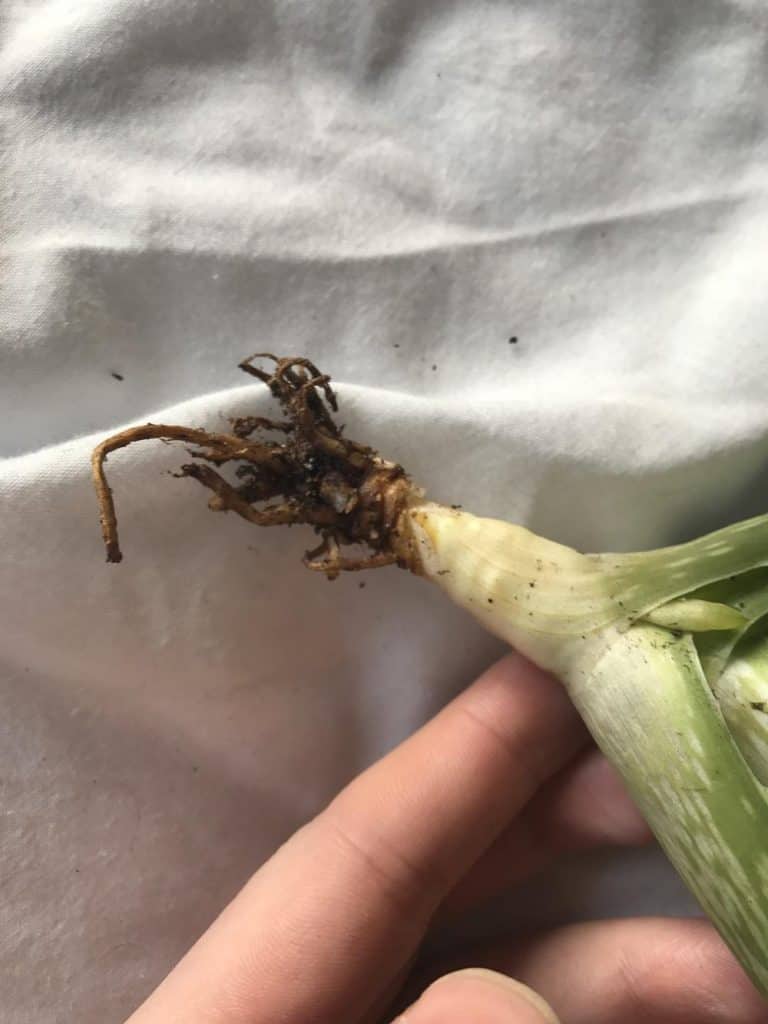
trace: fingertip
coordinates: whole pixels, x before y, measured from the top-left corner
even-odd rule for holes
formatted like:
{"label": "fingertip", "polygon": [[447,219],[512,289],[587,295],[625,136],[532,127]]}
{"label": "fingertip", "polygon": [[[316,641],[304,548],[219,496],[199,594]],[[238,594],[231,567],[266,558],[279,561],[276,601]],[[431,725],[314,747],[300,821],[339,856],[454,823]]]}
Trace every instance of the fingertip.
{"label": "fingertip", "polygon": [[[713,1020],[743,1024],[768,1024],[768,1005],[722,938],[707,920],[697,919],[688,922],[689,938],[687,944],[676,944],[672,960],[677,959],[677,972],[689,979],[690,990]],[[670,969],[667,982],[671,989],[675,984],[675,971]]]}
{"label": "fingertip", "polygon": [[[525,757],[521,762],[527,772],[537,777],[537,786],[556,771],[588,741],[588,732],[561,682],[514,650],[489,667],[445,710],[445,714],[455,717],[457,711],[467,712],[518,747],[522,744],[525,748]],[[556,738],[557,757],[553,757],[552,741]]]}
{"label": "fingertip", "polygon": [[542,793],[538,823],[546,835],[551,835],[555,838],[567,836],[570,844],[578,847],[595,845],[640,846],[652,841],[653,834],[631,797],[619,773],[598,750],[592,749],[582,755],[550,784],[549,790]]}
{"label": "fingertip", "polygon": [[624,1019],[663,1020],[669,1024],[727,1024],[768,1024],[768,1007],[709,922],[697,919],[639,918],[569,925],[509,949],[512,955],[489,957],[488,965],[508,971],[541,991],[569,1024],[583,1024]]}
{"label": "fingertip", "polygon": [[482,983],[495,986],[505,992],[508,998],[513,998],[527,1002],[540,1014],[541,1018],[549,1024],[559,1024],[559,1020],[551,1006],[544,999],[540,994],[521,982],[503,973],[480,967],[469,967],[454,972],[437,981],[456,980]]}
{"label": "fingertip", "polygon": [[503,974],[483,968],[465,968],[440,977],[427,988],[417,1002],[398,1019],[398,1024],[464,1024],[469,1020],[482,1024],[559,1024],[558,1019],[550,1006],[534,991],[525,985]]}
{"label": "fingertip", "polygon": [[572,705],[561,683],[555,677],[515,650],[511,650],[481,673],[469,688],[470,690],[488,688],[496,686],[521,688],[526,689],[530,688],[538,692],[542,691],[547,694],[551,694],[564,705]]}
{"label": "fingertip", "polygon": [[592,761],[593,781],[590,795],[594,798],[602,798],[605,810],[606,826],[606,839],[618,845],[639,845],[653,841],[653,833],[628,791],[625,783],[617,769],[607,761],[603,755],[596,753]]}

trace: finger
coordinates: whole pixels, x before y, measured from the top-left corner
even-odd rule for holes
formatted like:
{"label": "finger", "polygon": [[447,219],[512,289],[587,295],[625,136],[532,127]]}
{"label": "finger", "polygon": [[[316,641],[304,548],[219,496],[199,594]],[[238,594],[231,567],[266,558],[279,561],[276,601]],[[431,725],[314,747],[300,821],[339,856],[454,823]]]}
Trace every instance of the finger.
{"label": "finger", "polygon": [[462,911],[508,889],[566,852],[607,845],[634,846],[652,841],[652,834],[628,793],[619,775],[596,749],[591,748],[578,756],[540,789],[523,811],[482,856],[446,900],[443,908],[447,915]]}
{"label": "finger", "polygon": [[565,928],[526,946],[510,949],[504,960],[506,969],[543,992],[560,1014],[572,1024],[600,1021],[628,1024],[655,1021],[706,1024],[754,1024],[768,1020],[765,1004],[714,929],[704,920],[642,919],[585,924]]}
{"label": "finger", "polygon": [[504,975],[481,969],[470,968],[444,976],[432,984],[415,1003],[399,1018],[396,1024],[505,1024],[559,1024],[554,1012],[539,995],[526,986]]}
{"label": "finger", "polygon": [[557,849],[573,849],[595,844],[636,845],[651,840],[652,833],[628,792],[620,775],[597,749],[591,748],[574,760],[567,770],[559,773],[535,796],[525,813],[542,845],[551,846],[558,844]]}
{"label": "finger", "polygon": [[768,1008],[713,928],[703,920],[636,919],[573,925],[555,930],[531,941],[470,955],[473,963],[511,975],[540,992],[562,1020],[572,1024],[702,1024],[764,1024],[768,1019]]}
{"label": "finger", "polygon": [[416,950],[435,907],[545,780],[586,743],[586,734],[559,683],[518,656],[510,656],[495,666],[408,741],[353,782],[319,817],[294,836],[255,876],[135,1018],[134,1024],[174,1020],[174,1007],[184,1005],[184,1024],[237,1024],[252,1020],[255,1006],[263,1019],[322,1022],[359,1019],[385,990],[388,981]]}

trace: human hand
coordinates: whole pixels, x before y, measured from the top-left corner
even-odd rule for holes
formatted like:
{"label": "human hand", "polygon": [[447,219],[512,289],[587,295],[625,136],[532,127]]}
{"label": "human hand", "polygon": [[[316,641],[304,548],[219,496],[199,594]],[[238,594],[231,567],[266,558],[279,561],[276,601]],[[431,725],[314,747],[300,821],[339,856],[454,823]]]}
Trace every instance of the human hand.
{"label": "human hand", "polygon": [[[650,836],[609,765],[588,745],[586,733],[559,683],[514,654],[490,669],[415,735],[351,783],[320,815],[296,833],[254,876],[145,1004],[129,1019],[131,1024],[365,1024],[391,1019],[394,1005],[447,967],[418,965],[418,950],[434,920],[518,883],[564,850],[604,843],[638,843]],[[550,1005],[565,1024],[768,1022],[765,1006],[712,928],[704,921],[657,918],[572,925],[489,950],[469,951],[460,963],[475,969],[447,973],[404,1013],[407,1024],[539,1024],[556,1020]]]}

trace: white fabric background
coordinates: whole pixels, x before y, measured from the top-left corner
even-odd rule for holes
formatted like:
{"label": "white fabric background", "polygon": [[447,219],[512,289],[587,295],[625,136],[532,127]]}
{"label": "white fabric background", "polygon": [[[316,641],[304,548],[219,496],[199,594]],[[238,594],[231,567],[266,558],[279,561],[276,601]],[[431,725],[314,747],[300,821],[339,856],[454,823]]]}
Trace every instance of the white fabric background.
{"label": "white fabric background", "polygon": [[[148,992],[262,859],[357,771],[420,724],[498,651],[498,645],[424,584],[394,570],[329,584],[297,564],[311,537],[300,530],[266,535],[231,517],[213,517],[198,486],[163,475],[183,454],[151,443],[111,459],[126,558],[120,567],[104,565],[87,461],[93,443],[119,426],[144,419],[216,426],[224,415],[266,408],[265,394],[234,368],[254,348],[308,354],[339,381],[347,429],[404,463],[437,497],[519,522],[584,549],[631,548],[670,542],[766,507],[768,324],[768,18],[763,0],[155,0],[5,0],[0,9],[1,224],[0,371],[0,1014],[5,1024],[119,1021]],[[518,920],[691,909],[669,869],[654,852],[568,865],[531,890]]]}

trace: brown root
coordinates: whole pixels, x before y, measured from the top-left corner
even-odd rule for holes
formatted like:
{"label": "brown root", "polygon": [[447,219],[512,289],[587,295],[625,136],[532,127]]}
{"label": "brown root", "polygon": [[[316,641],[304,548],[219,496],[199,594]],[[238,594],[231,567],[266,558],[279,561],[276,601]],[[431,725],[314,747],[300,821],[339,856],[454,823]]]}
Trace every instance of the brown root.
{"label": "brown root", "polygon": [[[103,468],[109,454],[140,440],[184,441],[194,462],[183,465],[177,476],[194,478],[212,493],[208,506],[215,511],[231,511],[257,526],[308,524],[321,536],[321,544],[305,556],[305,565],[334,579],[341,572],[407,562],[399,552],[397,523],[409,500],[417,493],[401,466],[384,461],[373,449],[345,438],[331,415],[339,407],[329,379],[308,358],[279,358],[269,353],[259,353],[241,362],[240,368],[265,383],[281,406],[285,419],[280,421],[257,416],[245,416],[229,420],[232,433],[217,433],[179,426],[149,424],[127,429],[101,442],[92,454],[92,468],[108,562],[122,560],[113,496]],[[261,358],[275,363],[270,373],[254,362]],[[229,482],[218,469],[230,466],[236,482]],[[284,435],[280,441],[262,437],[269,431]],[[360,554],[341,553],[350,546],[363,549]]]}

